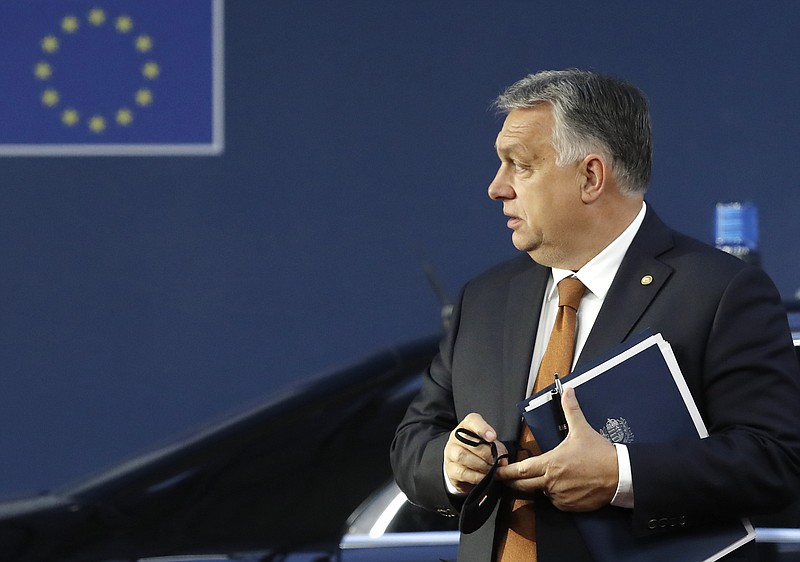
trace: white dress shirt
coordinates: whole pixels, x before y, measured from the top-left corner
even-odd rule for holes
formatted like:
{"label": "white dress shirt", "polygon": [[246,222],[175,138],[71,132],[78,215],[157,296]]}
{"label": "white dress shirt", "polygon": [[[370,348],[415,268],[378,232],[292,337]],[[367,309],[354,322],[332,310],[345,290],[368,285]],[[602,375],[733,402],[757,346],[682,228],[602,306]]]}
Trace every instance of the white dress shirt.
{"label": "white dress shirt", "polygon": [[[576,276],[587,288],[577,312],[577,327],[573,368],[586,342],[619,267],[632,241],[643,222],[647,205],[643,203],[640,212],[626,230],[596,256],[576,272],[553,268],[552,273],[545,292],[528,381],[528,396],[533,388],[539,367],[557,315],[559,301],[557,287],[558,282],[569,276]],[[611,503],[618,507],[633,508],[633,484],[629,457],[626,445],[615,444],[618,459],[619,473],[618,487]]]}
{"label": "white dress shirt", "polygon": [[[615,276],[628,249],[643,222],[647,205],[643,202],[641,210],[629,226],[611,243],[596,256],[576,272],[553,268],[545,292],[539,324],[537,332],[529,375],[527,396],[531,394],[542,358],[553,328],[558,309],[558,300],[557,283],[568,276],[576,276],[587,288],[577,312],[577,328],[573,368],[586,342]],[[629,455],[625,445],[615,444],[619,471],[617,488],[611,504],[618,507],[633,508],[633,486]],[[451,494],[462,495],[451,483],[445,472],[444,476],[446,487]]]}

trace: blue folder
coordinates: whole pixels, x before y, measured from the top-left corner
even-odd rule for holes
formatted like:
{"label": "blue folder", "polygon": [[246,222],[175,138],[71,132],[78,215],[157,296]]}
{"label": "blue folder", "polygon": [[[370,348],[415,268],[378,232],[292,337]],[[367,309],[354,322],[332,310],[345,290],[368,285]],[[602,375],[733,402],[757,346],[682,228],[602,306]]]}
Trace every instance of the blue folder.
{"label": "blue folder", "polygon": [[[659,334],[645,334],[628,341],[599,362],[563,378],[562,385],[574,387],[583,412],[589,424],[613,442],[622,443],[664,442],[692,438],[705,438],[708,434],[669,345]],[[756,537],[749,521],[736,519],[715,525],[676,530],[649,537],[634,536],[629,510],[609,506],[594,512],[573,514],[577,525],[591,551],[599,562],[634,562],[714,561]],[[561,441],[550,393],[551,386],[517,405],[543,452],[552,449]]]}

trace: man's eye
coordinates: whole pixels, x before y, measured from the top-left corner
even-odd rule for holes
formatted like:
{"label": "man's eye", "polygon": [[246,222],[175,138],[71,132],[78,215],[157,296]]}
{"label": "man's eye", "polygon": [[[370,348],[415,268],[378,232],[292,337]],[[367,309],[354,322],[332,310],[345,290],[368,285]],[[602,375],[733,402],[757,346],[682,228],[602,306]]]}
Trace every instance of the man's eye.
{"label": "man's eye", "polygon": [[528,171],[528,167],[518,162],[512,162],[512,166],[515,172],[516,173],[520,173]]}

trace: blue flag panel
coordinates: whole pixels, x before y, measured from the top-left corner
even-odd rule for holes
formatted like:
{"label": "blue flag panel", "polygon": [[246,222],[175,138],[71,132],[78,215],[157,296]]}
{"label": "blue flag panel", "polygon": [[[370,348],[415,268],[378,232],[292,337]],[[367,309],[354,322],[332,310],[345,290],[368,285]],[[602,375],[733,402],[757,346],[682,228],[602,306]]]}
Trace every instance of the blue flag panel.
{"label": "blue flag panel", "polygon": [[4,30],[0,37],[3,55],[0,59],[0,155],[101,155],[219,154],[223,146],[223,0],[3,0],[0,10]]}

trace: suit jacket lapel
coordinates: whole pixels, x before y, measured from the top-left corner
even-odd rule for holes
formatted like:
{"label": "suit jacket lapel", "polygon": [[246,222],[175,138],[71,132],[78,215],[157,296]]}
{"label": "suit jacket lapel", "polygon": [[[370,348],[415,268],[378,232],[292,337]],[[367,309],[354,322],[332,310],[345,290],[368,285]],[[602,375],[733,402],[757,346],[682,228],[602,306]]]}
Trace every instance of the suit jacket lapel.
{"label": "suit jacket lapel", "polygon": [[503,340],[503,383],[502,387],[503,397],[501,404],[506,405],[502,417],[505,428],[498,428],[502,435],[515,439],[519,430],[520,416],[515,407],[518,402],[525,398],[533,350],[541,312],[543,297],[551,270],[531,261],[531,267],[510,280],[508,296],[506,304]]}
{"label": "suit jacket lapel", "polygon": [[[578,361],[578,365],[595,359],[623,341],[631,335],[639,320],[672,273],[672,268],[656,258],[674,245],[672,231],[664,225],[649,206],[645,219],[624,258],[616,275]],[[648,326],[641,326],[642,331]]]}
{"label": "suit jacket lapel", "polygon": [[[578,361],[578,366],[599,357],[631,335],[639,320],[672,273],[672,268],[656,258],[674,246],[673,233],[657,216],[649,206],[645,219],[622,262]],[[499,403],[505,406],[499,417],[504,425],[497,428],[502,438],[515,438],[519,430],[520,417],[514,406],[526,396],[527,383],[544,294],[551,270],[532,261],[531,266],[511,279],[506,304],[503,340],[502,399]],[[642,280],[649,275],[651,280]]]}

